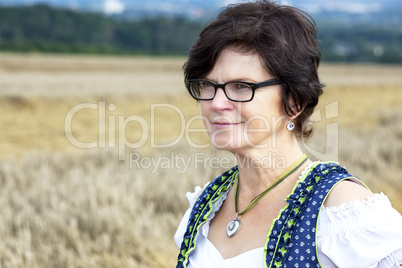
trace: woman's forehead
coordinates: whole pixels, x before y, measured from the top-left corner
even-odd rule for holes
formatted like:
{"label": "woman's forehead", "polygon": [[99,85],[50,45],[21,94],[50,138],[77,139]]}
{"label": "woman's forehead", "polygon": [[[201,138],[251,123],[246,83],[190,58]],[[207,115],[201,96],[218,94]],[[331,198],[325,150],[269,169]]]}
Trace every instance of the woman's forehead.
{"label": "woman's forehead", "polygon": [[250,53],[240,52],[236,50],[231,48],[227,48],[222,51],[217,60],[211,72],[204,78],[216,82],[241,81],[257,82],[271,78],[270,74],[268,72],[264,66],[261,61],[261,57],[256,53]]}

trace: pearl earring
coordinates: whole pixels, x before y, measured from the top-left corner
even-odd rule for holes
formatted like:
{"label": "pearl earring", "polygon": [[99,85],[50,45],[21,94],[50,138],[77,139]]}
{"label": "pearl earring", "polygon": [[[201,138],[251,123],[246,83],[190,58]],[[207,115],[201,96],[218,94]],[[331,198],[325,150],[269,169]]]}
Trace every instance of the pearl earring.
{"label": "pearl earring", "polygon": [[286,127],[289,131],[292,131],[293,130],[295,126],[294,123],[292,123],[290,119],[289,120]]}

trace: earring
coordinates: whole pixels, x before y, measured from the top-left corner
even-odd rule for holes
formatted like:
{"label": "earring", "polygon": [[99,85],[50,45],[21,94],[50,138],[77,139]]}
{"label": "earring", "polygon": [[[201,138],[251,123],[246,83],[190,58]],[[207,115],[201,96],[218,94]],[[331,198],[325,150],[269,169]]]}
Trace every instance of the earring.
{"label": "earring", "polygon": [[286,127],[289,131],[292,131],[293,130],[295,126],[294,123],[292,123],[290,119],[289,120]]}

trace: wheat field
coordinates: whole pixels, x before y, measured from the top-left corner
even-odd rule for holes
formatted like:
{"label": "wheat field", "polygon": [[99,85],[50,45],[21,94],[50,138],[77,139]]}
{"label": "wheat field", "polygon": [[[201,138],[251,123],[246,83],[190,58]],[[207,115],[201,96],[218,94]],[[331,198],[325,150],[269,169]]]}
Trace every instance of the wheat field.
{"label": "wheat field", "polygon": [[[0,267],[174,267],[178,251],[172,239],[181,217],[188,206],[185,193],[211,180],[233,164],[233,157],[210,147],[206,134],[196,130],[203,128],[198,118],[199,106],[187,94],[182,82],[181,67],[185,58],[130,57],[17,54],[1,53],[0,58],[0,247]],[[327,86],[314,116],[316,132],[312,139],[301,144],[311,158],[338,161],[365,182],[373,191],[387,194],[396,209],[402,213],[402,108],[402,66],[323,64],[320,68],[321,79]],[[219,162],[227,158],[230,162]]]}

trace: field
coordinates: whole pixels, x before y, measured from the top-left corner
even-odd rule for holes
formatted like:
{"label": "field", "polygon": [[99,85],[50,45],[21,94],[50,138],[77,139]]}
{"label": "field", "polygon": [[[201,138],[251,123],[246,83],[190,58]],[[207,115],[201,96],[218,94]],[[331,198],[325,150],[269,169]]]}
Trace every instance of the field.
{"label": "field", "polygon": [[[199,106],[187,94],[182,82],[181,66],[185,58],[107,57],[60,55],[0,54],[0,267],[174,267],[178,251],[173,241],[173,236],[181,217],[189,205],[184,194],[212,179],[230,166],[219,159],[234,159],[226,153],[212,149],[205,134],[196,132],[203,126],[198,118]],[[312,159],[337,160],[352,173],[363,179],[373,191],[387,194],[397,211],[402,212],[402,116],[402,66],[354,65],[333,65],[323,64],[320,68],[321,79],[327,85],[314,118],[317,130],[312,139],[301,144]]]}

